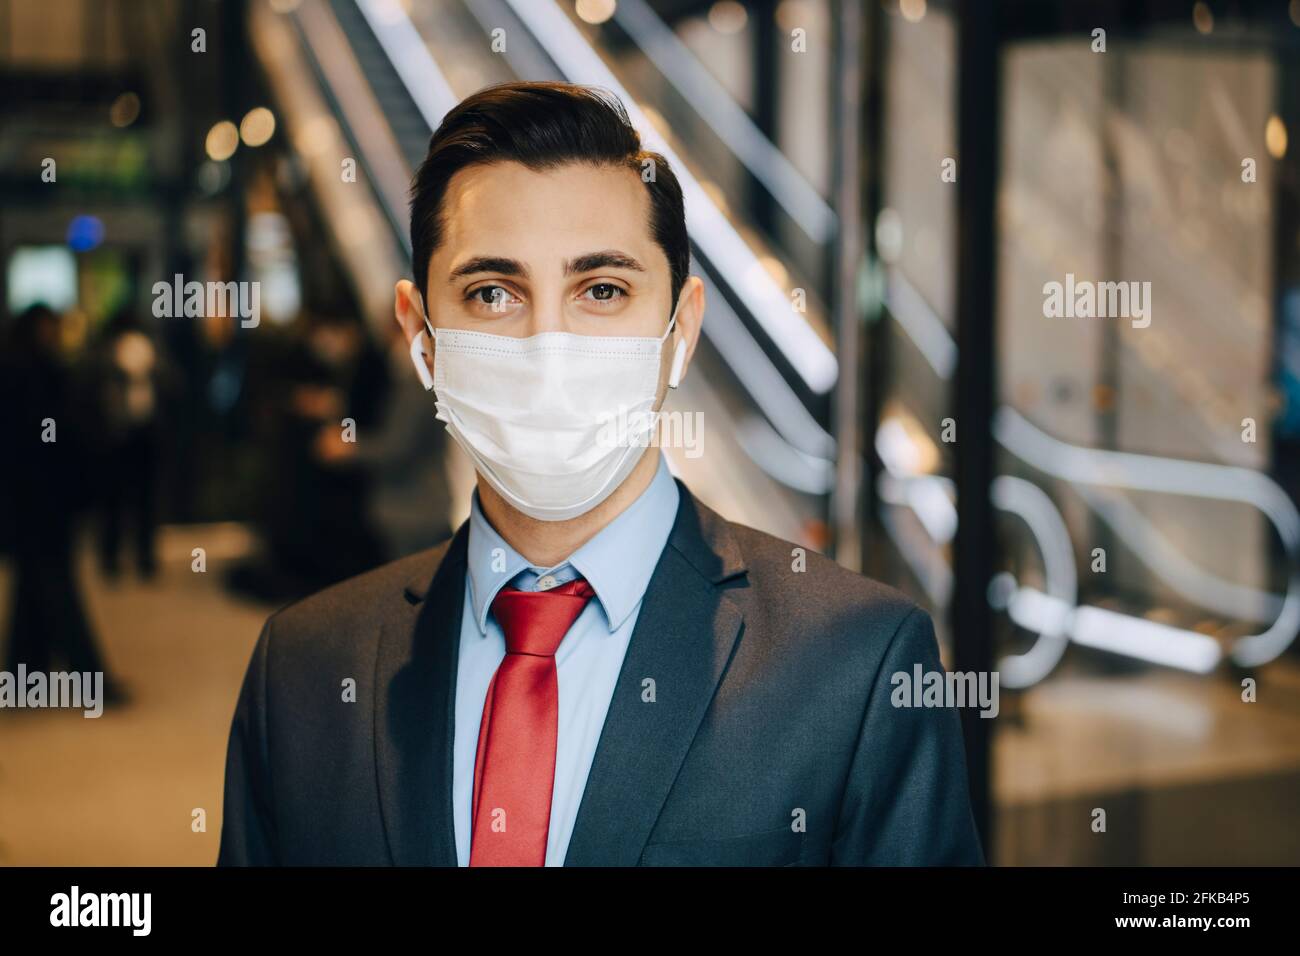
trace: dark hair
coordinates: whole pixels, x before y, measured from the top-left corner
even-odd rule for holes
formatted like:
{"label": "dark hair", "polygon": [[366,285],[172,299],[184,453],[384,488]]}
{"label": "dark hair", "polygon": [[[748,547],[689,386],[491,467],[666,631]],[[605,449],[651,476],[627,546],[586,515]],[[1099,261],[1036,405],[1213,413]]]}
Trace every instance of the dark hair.
{"label": "dark hair", "polygon": [[[690,254],[681,187],[663,155],[645,149],[619,98],[602,89],[558,82],[513,82],[488,87],[469,96],[447,114],[431,139],[427,154],[412,182],[410,235],[416,285],[427,302],[426,280],[429,261],[443,236],[442,200],[453,173],[470,166],[512,160],[534,170],[547,170],[570,162],[626,167],[643,179],[650,198],[652,234],[668,260],[671,275],[673,307],[688,275]],[[648,181],[640,174],[648,161],[654,164],[653,178]]]}

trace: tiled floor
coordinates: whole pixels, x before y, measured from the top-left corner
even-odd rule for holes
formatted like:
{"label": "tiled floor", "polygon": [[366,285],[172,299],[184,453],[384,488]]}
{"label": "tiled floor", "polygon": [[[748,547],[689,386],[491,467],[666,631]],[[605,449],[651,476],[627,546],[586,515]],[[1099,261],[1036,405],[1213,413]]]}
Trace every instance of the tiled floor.
{"label": "tiled floor", "polygon": [[[158,580],[146,586],[127,577],[111,588],[99,579],[91,561],[82,561],[81,574],[87,607],[111,666],[128,684],[134,699],[121,710],[109,709],[98,719],[85,719],[80,711],[0,710],[0,863],[8,865],[211,865],[217,854],[226,741],[239,684],[268,608],[232,600],[219,586],[221,567],[246,549],[247,539],[241,527],[224,525],[166,528],[161,539],[162,568]],[[0,571],[0,619],[7,622],[10,597],[9,568]],[[191,572],[189,553],[196,546],[207,550],[207,574]],[[193,831],[195,809],[206,812],[206,832]]]}

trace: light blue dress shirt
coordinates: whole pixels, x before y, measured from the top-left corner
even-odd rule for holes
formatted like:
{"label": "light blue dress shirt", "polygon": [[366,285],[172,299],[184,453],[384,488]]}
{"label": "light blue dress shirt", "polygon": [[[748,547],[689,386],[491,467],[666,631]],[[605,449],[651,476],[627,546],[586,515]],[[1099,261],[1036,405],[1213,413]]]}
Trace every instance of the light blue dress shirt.
{"label": "light blue dress shirt", "polygon": [[469,866],[473,778],[480,725],[487,688],[506,651],[504,635],[490,612],[492,599],[507,584],[523,590],[545,590],[582,576],[596,593],[564,637],[556,654],[559,700],[556,764],[545,866],[562,866],[595,752],[644,594],[675,521],[680,494],[661,452],[659,466],[648,488],[625,510],[561,564],[550,569],[532,566],[493,529],[481,511],[477,490],[473,493],[467,547],[468,565],[456,684],[453,795],[454,824],[458,865]]}

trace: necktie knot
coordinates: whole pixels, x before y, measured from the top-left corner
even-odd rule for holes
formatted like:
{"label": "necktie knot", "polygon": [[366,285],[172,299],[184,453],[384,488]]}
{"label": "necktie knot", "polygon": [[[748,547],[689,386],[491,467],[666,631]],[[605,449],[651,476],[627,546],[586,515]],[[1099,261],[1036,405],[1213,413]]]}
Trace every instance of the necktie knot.
{"label": "necktie knot", "polygon": [[586,580],[579,578],[546,591],[524,591],[510,587],[501,588],[492,603],[492,611],[505,636],[507,653],[546,657],[554,656],[566,633],[595,592]]}

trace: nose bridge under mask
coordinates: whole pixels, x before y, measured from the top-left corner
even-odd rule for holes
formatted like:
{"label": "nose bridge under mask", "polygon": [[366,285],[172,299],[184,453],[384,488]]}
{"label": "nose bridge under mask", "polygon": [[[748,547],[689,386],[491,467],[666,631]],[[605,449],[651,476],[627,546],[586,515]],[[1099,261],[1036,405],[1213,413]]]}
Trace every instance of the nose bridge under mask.
{"label": "nose bridge under mask", "polygon": [[536,422],[539,416],[558,413],[586,418],[602,410],[612,396],[635,394],[656,398],[662,362],[661,339],[645,337],[587,336],[564,332],[539,333],[527,338],[514,338],[473,331],[437,329],[433,381],[441,399],[446,392],[464,396],[491,396],[500,414]]}

